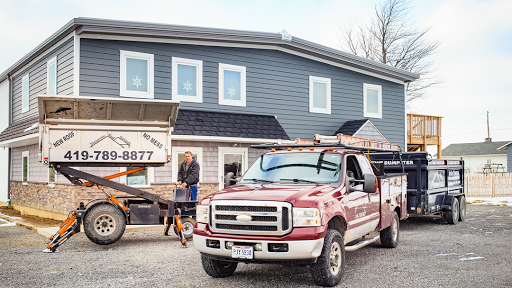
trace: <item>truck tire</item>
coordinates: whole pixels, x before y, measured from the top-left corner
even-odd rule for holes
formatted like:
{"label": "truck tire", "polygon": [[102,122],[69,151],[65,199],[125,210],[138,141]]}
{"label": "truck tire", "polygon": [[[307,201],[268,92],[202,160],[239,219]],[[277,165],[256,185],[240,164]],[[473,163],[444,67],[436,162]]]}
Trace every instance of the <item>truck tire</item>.
{"label": "truck tire", "polygon": [[461,196],[460,198],[459,205],[459,221],[465,221],[466,217],[466,200],[465,196]]}
{"label": "truck tire", "polygon": [[[181,218],[181,220],[183,227],[184,231],[183,232],[184,235],[187,240],[192,238],[193,234],[193,229],[196,222],[193,218],[189,217],[183,217],[185,218]],[[179,233],[176,225],[174,225],[174,230],[175,234],[179,237]]]}
{"label": "truck tire", "polygon": [[380,231],[380,234],[381,246],[387,248],[394,248],[397,246],[399,238],[399,219],[397,214],[396,211],[393,214],[392,222],[390,226]]}
{"label": "truck tire", "polygon": [[447,210],[446,213],[447,222],[450,224],[457,224],[459,219],[459,203],[456,197],[454,197],[452,201],[453,201],[451,206],[452,208],[451,210]]}
{"label": "truck tire", "polygon": [[124,232],[126,225],[126,219],[124,214],[116,207],[110,204],[105,203],[92,207],[87,213],[84,218],[84,230],[87,237],[94,243],[101,245],[108,245],[114,243],[120,239]]}
{"label": "truck tire", "polygon": [[232,276],[235,271],[237,267],[238,263],[236,262],[222,261],[210,258],[204,255],[201,255],[201,260],[203,268],[206,273],[212,277],[217,278],[222,278]]}
{"label": "truck tire", "polygon": [[325,237],[321,255],[317,259],[316,263],[312,264],[310,268],[312,277],[315,283],[318,285],[330,287],[337,285],[343,276],[345,263],[345,249],[343,240],[341,234],[336,230],[328,229]]}

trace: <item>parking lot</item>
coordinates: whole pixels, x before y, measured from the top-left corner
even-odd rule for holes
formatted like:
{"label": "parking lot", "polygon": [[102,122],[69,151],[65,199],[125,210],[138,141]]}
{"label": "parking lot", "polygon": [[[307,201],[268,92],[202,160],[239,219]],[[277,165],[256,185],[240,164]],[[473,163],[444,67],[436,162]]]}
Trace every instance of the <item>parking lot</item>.
{"label": "parking lot", "polygon": [[[222,287],[315,287],[307,267],[284,267],[273,265],[240,264],[233,277],[220,279],[211,278],[203,272],[199,255],[191,241],[188,249],[182,249],[176,236],[163,236],[163,231],[130,232],[124,235],[119,242],[109,246],[99,246],[89,241],[83,234],[73,237],[61,247],[59,253],[42,253],[47,239],[29,230],[1,222],[0,227],[0,287]],[[380,248],[379,241],[355,252],[347,252],[345,274],[339,287],[512,287],[512,207],[467,205],[467,220],[454,226],[447,224],[438,217],[412,218],[400,222],[400,245],[394,249]]]}

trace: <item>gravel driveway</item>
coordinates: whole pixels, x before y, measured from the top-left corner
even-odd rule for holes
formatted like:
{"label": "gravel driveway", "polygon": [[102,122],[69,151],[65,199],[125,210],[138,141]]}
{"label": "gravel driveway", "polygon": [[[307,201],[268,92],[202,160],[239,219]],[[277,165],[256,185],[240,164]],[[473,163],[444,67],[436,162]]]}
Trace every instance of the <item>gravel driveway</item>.
{"label": "gravel driveway", "polygon": [[[199,254],[193,247],[193,243],[189,243],[191,248],[182,249],[176,236],[163,236],[163,231],[131,232],[124,235],[119,242],[109,246],[99,246],[91,242],[84,236],[74,236],[60,248],[60,253],[42,253],[46,242],[45,238],[31,231],[15,226],[4,226],[0,225],[0,287],[224,287],[315,287],[307,267],[283,267],[275,265],[240,264],[233,277],[221,279],[211,278],[203,272]],[[347,252],[345,274],[339,287],[512,287],[512,207],[467,205],[467,220],[454,226],[447,224],[438,217],[412,218],[400,222],[400,235],[399,246],[394,249],[381,249],[378,242],[353,252]]]}

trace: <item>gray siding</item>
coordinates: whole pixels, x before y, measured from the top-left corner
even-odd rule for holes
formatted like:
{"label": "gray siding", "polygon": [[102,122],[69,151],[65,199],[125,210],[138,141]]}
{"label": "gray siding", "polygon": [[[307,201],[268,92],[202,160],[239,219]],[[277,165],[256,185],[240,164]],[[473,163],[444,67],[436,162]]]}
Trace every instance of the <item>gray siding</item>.
{"label": "gray siding", "polygon": [[507,172],[512,173],[512,144],[511,144],[507,146]]}
{"label": "gray siding", "polygon": [[[382,85],[383,99],[383,119],[370,119],[390,142],[394,142],[405,148],[404,90],[403,85],[278,51],[261,49],[221,47],[175,44],[81,39],[80,78],[80,95],[119,97],[119,76],[120,50],[126,50],[154,54],[155,80],[155,99],[171,99],[171,69],[172,57],[195,59],[203,61],[203,103],[181,103],[182,108],[270,115],[275,115],[291,139],[298,138],[311,139],[315,133],[330,135],[336,131],[346,120],[363,119],[363,83]],[[218,105],[218,63],[247,66],[247,107],[238,107]],[[309,113],[309,75],[321,77],[331,78],[331,114]]]}
{"label": "gray siding", "polygon": [[[42,94],[46,94],[47,72],[47,61],[57,55],[57,95],[69,95],[73,94],[73,46],[73,38],[71,38],[57,47],[52,51],[19,73],[13,80],[12,105],[12,122],[16,123],[37,115],[38,113],[37,102],[38,104],[37,95]],[[29,73],[30,96],[28,112],[22,113],[22,78]]]}
{"label": "gray siding", "polygon": [[11,180],[16,181],[22,181],[22,153],[25,151],[29,151],[29,182],[48,182],[48,167],[44,165],[39,162],[38,153],[38,147],[37,143],[32,145],[24,146],[22,147],[12,148],[12,176]]}

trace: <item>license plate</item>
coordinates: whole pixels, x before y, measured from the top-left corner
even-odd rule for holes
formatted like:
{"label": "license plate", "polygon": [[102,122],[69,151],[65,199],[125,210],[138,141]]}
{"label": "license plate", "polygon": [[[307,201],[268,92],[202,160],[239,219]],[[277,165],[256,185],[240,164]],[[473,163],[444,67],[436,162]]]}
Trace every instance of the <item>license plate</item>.
{"label": "license plate", "polygon": [[233,246],[232,249],[232,258],[238,258],[253,259],[253,247],[251,246]]}

